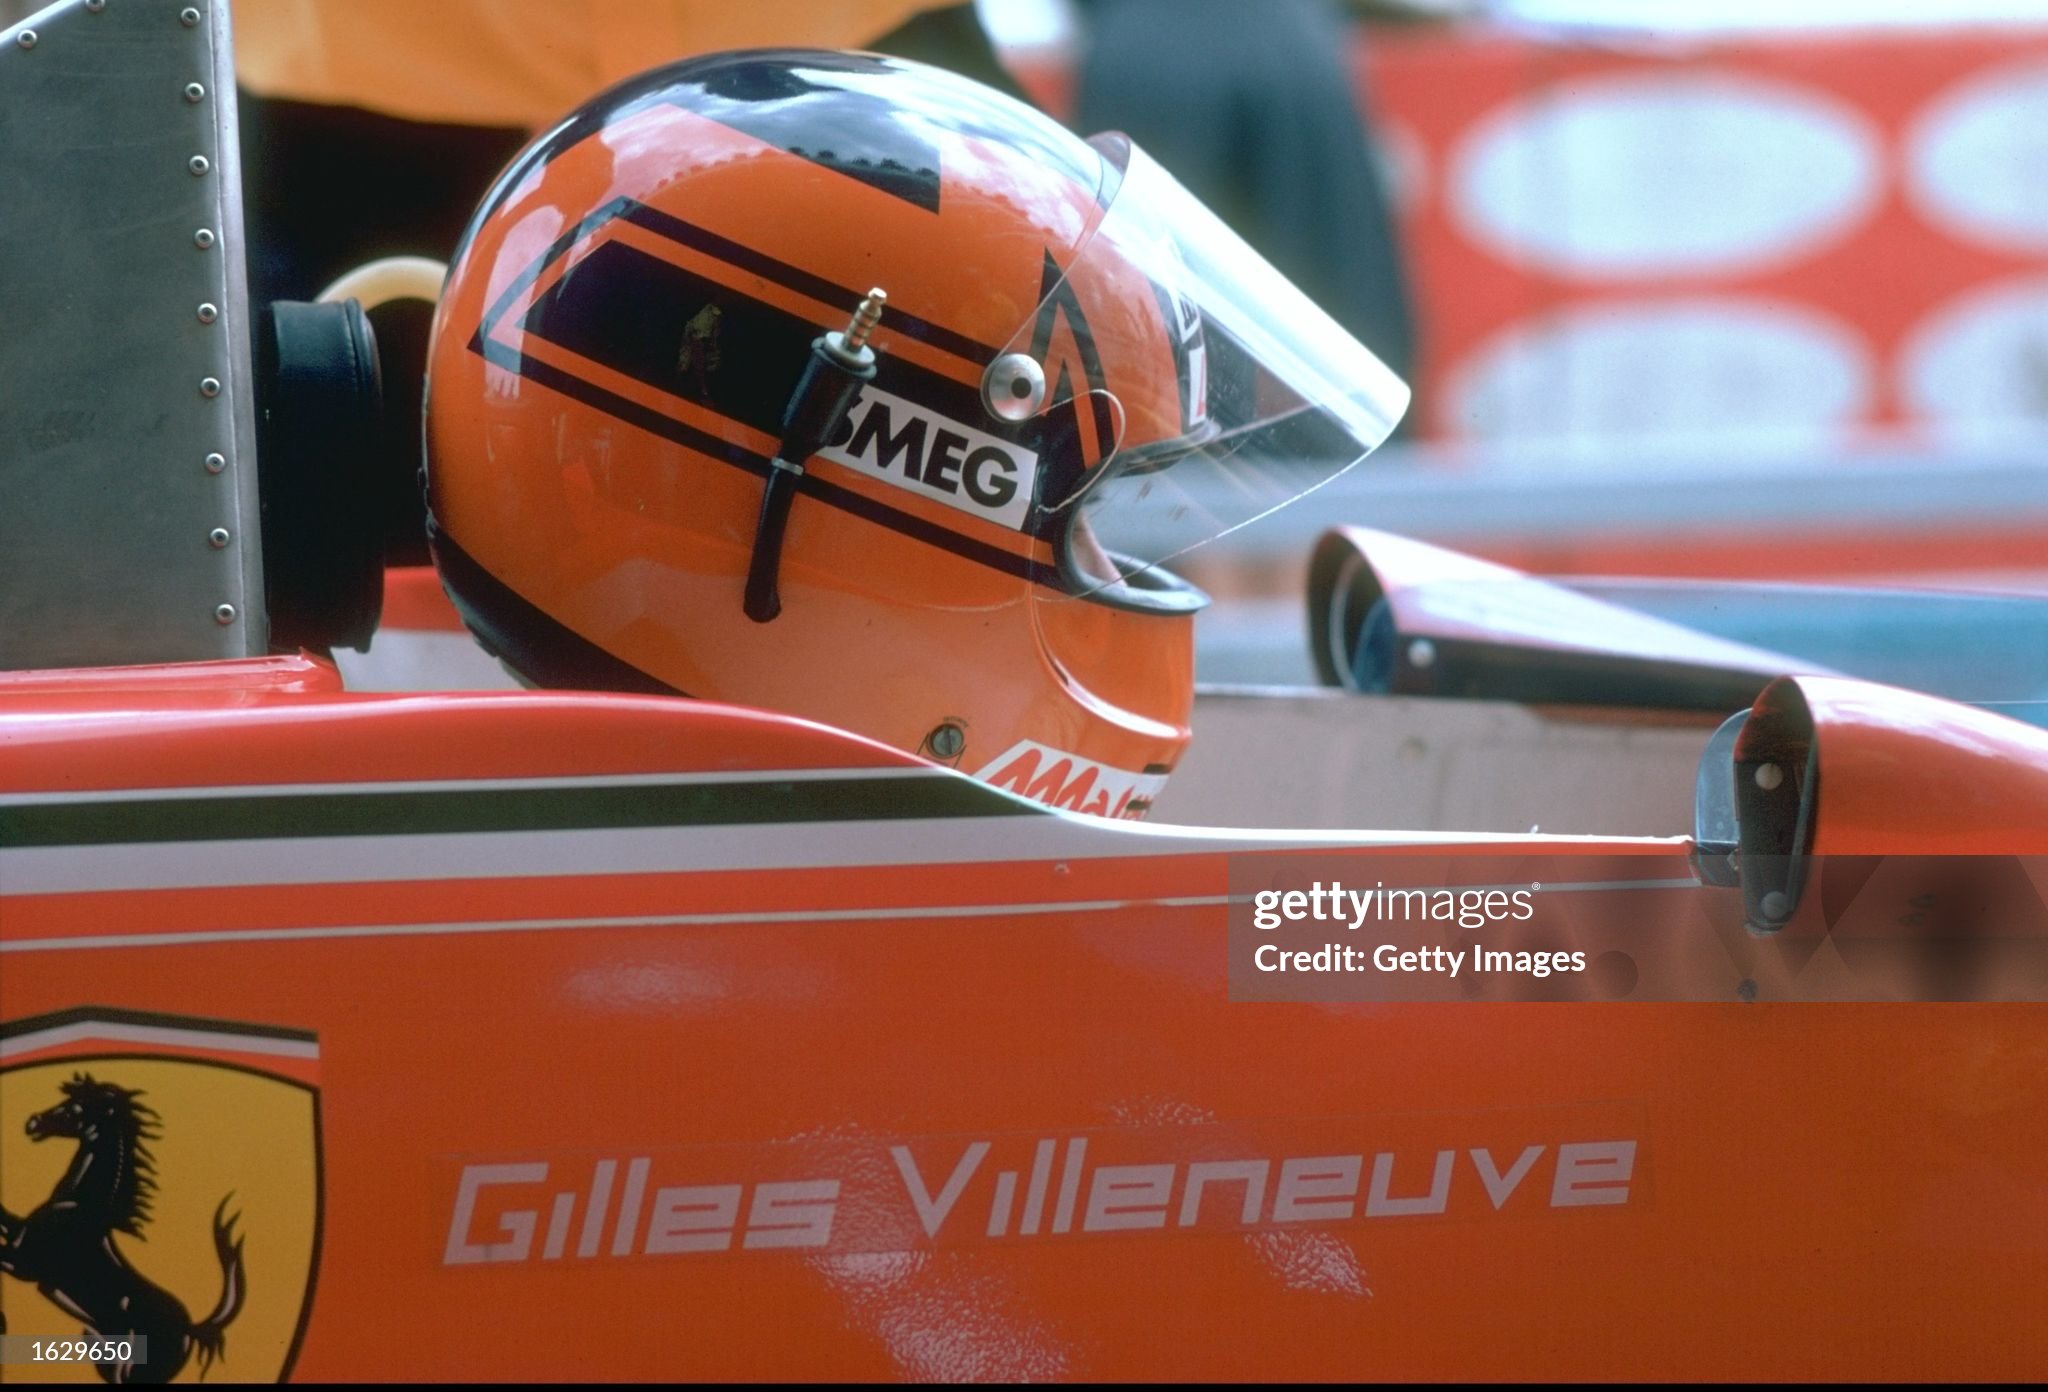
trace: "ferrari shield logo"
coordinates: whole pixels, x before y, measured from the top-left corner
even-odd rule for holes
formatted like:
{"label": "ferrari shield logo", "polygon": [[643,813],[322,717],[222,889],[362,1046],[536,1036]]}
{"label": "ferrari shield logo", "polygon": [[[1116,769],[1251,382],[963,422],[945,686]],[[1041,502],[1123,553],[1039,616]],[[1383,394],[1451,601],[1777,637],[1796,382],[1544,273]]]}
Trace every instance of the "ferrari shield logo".
{"label": "ferrari shield logo", "polygon": [[36,1378],[118,1382],[273,1381],[288,1373],[304,1328],[319,1250],[321,1203],[316,1039],[311,1033],[88,1008],[0,1025],[0,1332],[40,1338],[139,1339],[143,1354],[134,1362],[38,1367]]}

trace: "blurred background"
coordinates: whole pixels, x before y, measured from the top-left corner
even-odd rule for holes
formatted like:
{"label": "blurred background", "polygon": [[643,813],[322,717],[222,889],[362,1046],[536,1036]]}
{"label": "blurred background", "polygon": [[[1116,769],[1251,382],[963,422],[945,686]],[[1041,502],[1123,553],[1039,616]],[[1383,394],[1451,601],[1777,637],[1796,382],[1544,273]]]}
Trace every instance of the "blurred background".
{"label": "blurred background", "polygon": [[[1829,582],[2048,596],[2048,0],[981,0],[973,5],[891,0],[238,0],[236,19],[255,298],[306,297],[361,260],[404,252],[444,259],[492,176],[538,128],[611,80],[693,51],[781,43],[865,47],[940,62],[1022,93],[1083,131],[1124,128],[1415,385],[1415,407],[1396,441],[1316,495],[1175,562],[1220,601],[1201,623],[1200,675],[1208,681],[1311,681],[1301,599],[1308,548],[1327,525],[1364,523],[1550,575]],[[390,384],[415,379],[424,312],[380,326]],[[392,558],[423,561],[410,471],[394,471]],[[1964,642],[2011,643],[2009,623],[1989,622]],[[1688,615],[1711,617],[1719,601],[1692,593]],[[0,24],[38,7],[0,0]],[[417,450],[400,411],[392,445]]]}
{"label": "blurred background", "polygon": [[[1411,330],[1387,352],[1417,389],[1406,436],[1309,500],[1182,559],[1178,567],[1219,596],[1202,643],[1203,677],[1213,681],[1305,680],[1299,600],[1304,552],[1325,524],[1363,522],[1549,574],[1699,577],[2048,594],[2048,5],[2036,0],[1485,0],[1335,5],[1339,52],[1388,208]],[[1119,10],[1153,9],[1148,0],[992,0],[979,10],[1011,69],[1044,107],[1090,115],[1101,38]],[[1170,75],[1193,26],[1158,25],[1143,59]],[[1377,227],[1344,227],[1359,260],[1384,264]],[[2011,629],[1995,625],[1950,641],[2009,642]]]}

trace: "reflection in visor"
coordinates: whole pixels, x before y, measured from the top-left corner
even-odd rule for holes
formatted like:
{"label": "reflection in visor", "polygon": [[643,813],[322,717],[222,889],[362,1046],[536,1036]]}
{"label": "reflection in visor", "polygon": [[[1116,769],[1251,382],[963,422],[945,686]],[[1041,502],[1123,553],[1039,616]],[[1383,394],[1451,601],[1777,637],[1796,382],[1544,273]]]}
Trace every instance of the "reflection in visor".
{"label": "reflection in visor", "polygon": [[1109,135],[1090,141],[1109,167],[1110,205],[1063,268],[1048,264],[1048,289],[1037,311],[1007,347],[1040,361],[1050,388],[1043,413],[1048,444],[1074,462],[1065,478],[1049,476],[1037,502],[1069,590],[1083,596],[1125,586],[1139,573],[1260,518],[1339,476],[1386,439],[1408,404],[1409,391],[1397,377],[1123,136]]}

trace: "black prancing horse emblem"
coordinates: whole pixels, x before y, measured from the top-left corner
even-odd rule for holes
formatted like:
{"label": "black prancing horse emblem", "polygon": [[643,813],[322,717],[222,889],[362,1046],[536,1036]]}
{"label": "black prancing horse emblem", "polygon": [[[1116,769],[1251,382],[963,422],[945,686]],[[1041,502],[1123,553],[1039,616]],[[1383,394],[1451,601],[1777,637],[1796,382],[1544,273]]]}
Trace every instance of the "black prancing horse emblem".
{"label": "black prancing horse emblem", "polygon": [[213,1312],[195,1324],[181,1300],[130,1265],[113,1239],[117,1232],[141,1238],[155,1188],[153,1161],[147,1143],[160,1135],[158,1114],[140,1101],[141,1093],[79,1073],[60,1087],[66,1100],[26,1119],[26,1131],[31,1140],[68,1139],[78,1142],[72,1161],[48,1199],[22,1218],[0,1206],[0,1272],[34,1284],[44,1297],[83,1322],[85,1337],[107,1339],[138,1335],[147,1341],[147,1361],[136,1364],[99,1363],[99,1374],[108,1382],[169,1382],[197,1352],[201,1376],[225,1351],[225,1330],[241,1309],[244,1296],[243,1241],[233,1231],[238,1216],[225,1216],[232,1195],[223,1198],[213,1218],[213,1239],[222,1274],[222,1291]]}

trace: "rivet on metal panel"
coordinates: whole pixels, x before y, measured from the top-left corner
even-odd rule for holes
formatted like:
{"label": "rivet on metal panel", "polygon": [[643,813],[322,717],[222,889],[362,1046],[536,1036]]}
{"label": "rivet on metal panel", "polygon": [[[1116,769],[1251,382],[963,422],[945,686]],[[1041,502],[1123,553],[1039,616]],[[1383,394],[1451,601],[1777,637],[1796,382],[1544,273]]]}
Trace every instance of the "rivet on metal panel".
{"label": "rivet on metal panel", "polygon": [[210,163],[204,155],[194,155],[188,161],[188,169],[195,176],[204,176],[210,168]]}
{"label": "rivet on metal panel", "polygon": [[204,468],[211,474],[218,474],[224,471],[227,466],[227,460],[223,454],[216,452],[207,454],[204,460]]}
{"label": "rivet on metal panel", "polygon": [[203,397],[212,398],[218,396],[221,390],[221,383],[216,377],[204,377],[199,386],[200,393]]}
{"label": "rivet on metal panel", "polygon": [[1410,643],[1407,654],[1410,664],[1419,669],[1427,669],[1433,665],[1437,655],[1434,644],[1430,640],[1418,638]]}
{"label": "rivet on metal panel", "polygon": [[17,45],[25,50],[34,48],[39,38],[34,30],[21,30],[17,36]]}
{"label": "rivet on metal panel", "polygon": [[215,244],[215,235],[211,229],[202,227],[194,233],[194,245],[203,250],[209,249]]}
{"label": "rivet on metal panel", "polygon": [[228,530],[224,528],[213,528],[208,535],[209,545],[215,550],[224,549],[229,543],[231,538]]}
{"label": "rivet on metal panel", "polygon": [[201,303],[197,308],[197,319],[203,324],[213,324],[218,317],[218,309],[213,303]]}
{"label": "rivet on metal panel", "polygon": [[197,82],[187,83],[183,91],[186,102],[195,104],[203,100],[206,94],[204,86]]}
{"label": "rivet on metal panel", "polygon": [[222,603],[213,610],[217,623],[224,625],[233,623],[238,615],[235,606],[229,603]]}
{"label": "rivet on metal panel", "polygon": [[189,7],[182,10],[179,15],[180,23],[185,27],[195,27],[199,24],[201,17],[199,9]]}

